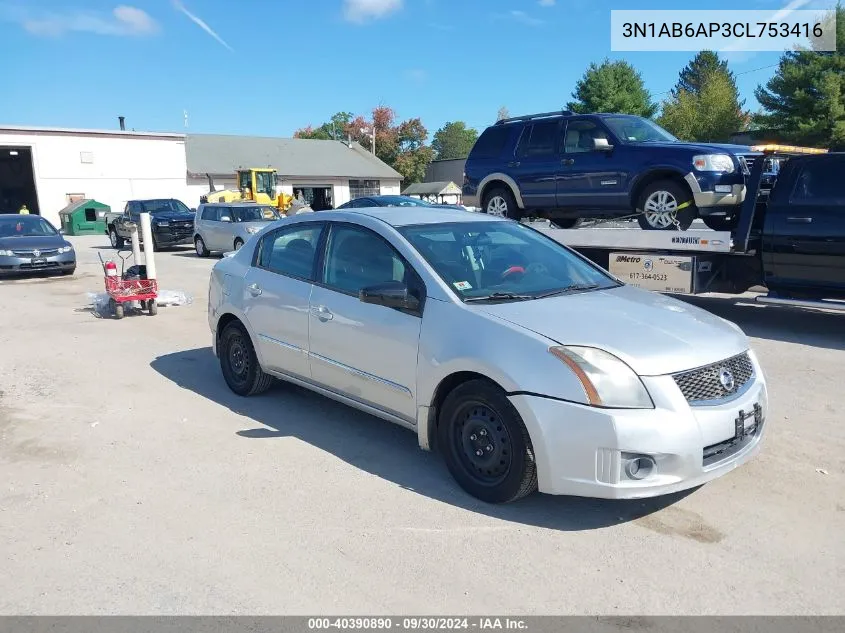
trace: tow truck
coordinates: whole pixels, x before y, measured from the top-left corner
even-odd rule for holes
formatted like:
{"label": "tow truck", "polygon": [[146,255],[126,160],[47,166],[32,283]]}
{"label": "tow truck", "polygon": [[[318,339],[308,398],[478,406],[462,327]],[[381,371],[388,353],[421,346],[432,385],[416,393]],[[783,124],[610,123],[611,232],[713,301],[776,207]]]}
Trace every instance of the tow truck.
{"label": "tow truck", "polygon": [[571,248],[603,267],[623,282],[653,291],[675,294],[723,293],[742,294],[756,287],[764,287],[769,293],[755,297],[758,303],[830,310],[845,312],[845,152],[836,153],[810,148],[770,144],[754,146],[766,159],[755,161],[747,175],[747,191],[735,230],[642,231],[624,228],[538,228],[554,240]]}

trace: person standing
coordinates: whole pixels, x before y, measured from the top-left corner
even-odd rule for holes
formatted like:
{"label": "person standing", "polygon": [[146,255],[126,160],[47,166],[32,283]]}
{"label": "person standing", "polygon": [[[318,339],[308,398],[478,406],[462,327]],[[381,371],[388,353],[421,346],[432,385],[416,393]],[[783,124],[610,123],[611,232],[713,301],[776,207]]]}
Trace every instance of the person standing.
{"label": "person standing", "polygon": [[22,214],[26,215],[30,214],[30,212],[25,204],[23,204],[20,209],[18,214]]}

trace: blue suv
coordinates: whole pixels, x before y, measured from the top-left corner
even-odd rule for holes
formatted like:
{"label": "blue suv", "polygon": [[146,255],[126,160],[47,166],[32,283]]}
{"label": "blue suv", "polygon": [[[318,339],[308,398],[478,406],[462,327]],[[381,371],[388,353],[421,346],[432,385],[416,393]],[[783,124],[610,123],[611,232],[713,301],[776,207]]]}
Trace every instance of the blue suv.
{"label": "blue suv", "polygon": [[635,215],[641,227],[650,230],[686,230],[699,215],[709,228],[728,231],[735,223],[746,192],[745,180],[753,161],[762,154],[746,146],[682,142],[654,122],[637,116],[618,114],[597,114],[579,115],[564,111],[504,119],[489,127],[479,137],[466,162],[463,189],[463,204],[479,207],[486,213],[517,219],[528,216],[546,218],[562,228],[572,228],[583,218],[616,218]]}

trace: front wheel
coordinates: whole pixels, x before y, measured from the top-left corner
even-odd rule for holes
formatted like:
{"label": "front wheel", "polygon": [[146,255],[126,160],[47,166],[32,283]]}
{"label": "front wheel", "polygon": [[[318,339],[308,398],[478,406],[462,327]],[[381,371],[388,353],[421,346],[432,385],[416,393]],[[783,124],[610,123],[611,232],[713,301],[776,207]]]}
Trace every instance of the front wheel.
{"label": "front wheel", "polygon": [[447,466],[458,484],[469,494],[487,503],[503,503],[515,501],[537,490],[537,469],[530,437],[517,411],[499,388],[483,380],[472,380],[457,387],[447,397],[439,414],[438,441],[444,453]]}
{"label": "front wheel", "polygon": [[150,299],[148,302],[148,311],[150,316],[154,316],[158,314],[158,305],[156,299]]}
{"label": "front wheel", "polygon": [[124,239],[117,234],[116,230],[113,226],[109,228],[109,235],[110,241],[112,248],[119,250],[123,248],[125,243]]}
{"label": "front wheel", "polygon": [[637,217],[640,227],[645,230],[687,230],[698,215],[697,209],[694,204],[691,194],[682,186],[674,181],[664,180],[649,184],[642,193],[637,205],[638,216]]}
{"label": "front wheel", "polygon": [[252,343],[248,333],[240,323],[231,323],[226,327],[221,336],[219,348],[219,355],[222,373],[227,384],[232,391],[241,396],[257,395],[267,390],[273,384],[273,377],[263,371],[260,366]]}

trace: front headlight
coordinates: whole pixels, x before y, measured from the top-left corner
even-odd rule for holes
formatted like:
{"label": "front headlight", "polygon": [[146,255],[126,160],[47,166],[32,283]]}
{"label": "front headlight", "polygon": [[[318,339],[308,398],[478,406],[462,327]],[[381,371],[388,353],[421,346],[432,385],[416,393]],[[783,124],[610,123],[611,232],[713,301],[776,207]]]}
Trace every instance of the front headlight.
{"label": "front headlight", "polygon": [[58,249],[58,253],[62,254],[65,253],[71,252],[74,248],[70,245],[66,245]]}
{"label": "front headlight", "polygon": [[614,408],[649,409],[655,406],[641,380],[630,367],[614,355],[596,348],[573,346],[556,346],[548,349],[551,353],[561,360],[575,373],[582,385],[590,405]]}
{"label": "front headlight", "polygon": [[261,229],[258,227],[247,227],[245,231],[249,234],[253,234],[258,233]]}
{"label": "front headlight", "polygon": [[13,251],[9,250],[0,250],[0,256],[12,256],[14,255]]}
{"label": "front headlight", "polygon": [[706,171],[727,173],[731,173],[735,171],[735,167],[733,159],[728,154],[708,154],[706,155],[698,155],[693,157],[693,165],[696,170],[701,171]]}

